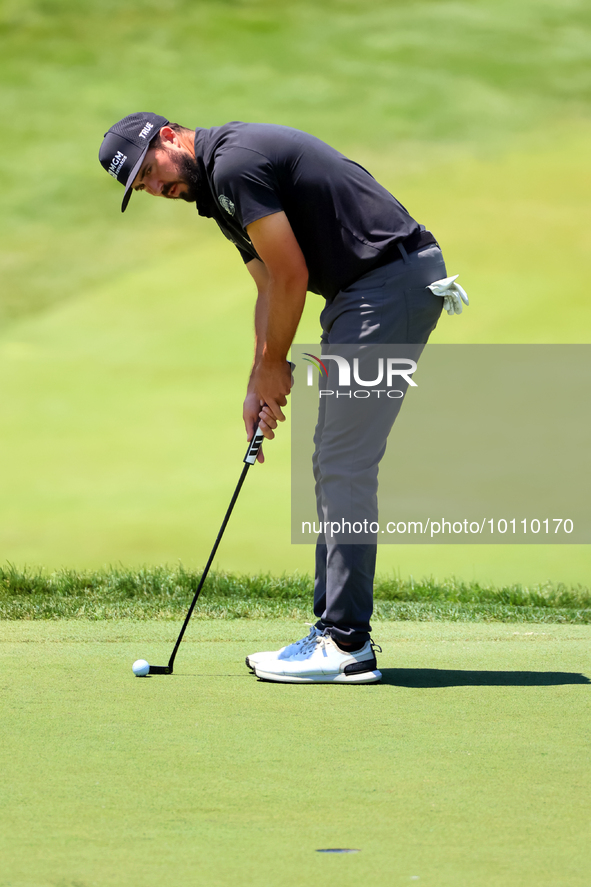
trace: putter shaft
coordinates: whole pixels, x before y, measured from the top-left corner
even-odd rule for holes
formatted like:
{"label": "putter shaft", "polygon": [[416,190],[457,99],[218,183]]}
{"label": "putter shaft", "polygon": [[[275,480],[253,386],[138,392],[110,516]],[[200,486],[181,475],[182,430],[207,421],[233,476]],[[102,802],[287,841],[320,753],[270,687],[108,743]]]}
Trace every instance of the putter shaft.
{"label": "putter shaft", "polygon": [[245,463],[238,482],[206,565],[175,645],[167,666],[150,666],[149,674],[172,674],[175,659],[177,652],[211,566],[237,499],[249,469],[256,460],[257,455],[265,436],[259,429],[257,424],[243,461]]}

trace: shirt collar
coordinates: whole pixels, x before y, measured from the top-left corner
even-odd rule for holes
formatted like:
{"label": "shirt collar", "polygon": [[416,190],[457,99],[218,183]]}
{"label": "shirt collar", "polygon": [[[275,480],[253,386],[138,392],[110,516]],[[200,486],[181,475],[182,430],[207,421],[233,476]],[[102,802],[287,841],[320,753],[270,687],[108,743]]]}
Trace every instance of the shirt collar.
{"label": "shirt collar", "polygon": [[195,156],[199,172],[199,181],[197,187],[197,198],[196,203],[197,209],[200,215],[209,218],[213,217],[215,205],[211,189],[209,185],[204,158],[205,144],[205,139],[208,129],[197,128],[195,132],[195,138],[194,142]]}

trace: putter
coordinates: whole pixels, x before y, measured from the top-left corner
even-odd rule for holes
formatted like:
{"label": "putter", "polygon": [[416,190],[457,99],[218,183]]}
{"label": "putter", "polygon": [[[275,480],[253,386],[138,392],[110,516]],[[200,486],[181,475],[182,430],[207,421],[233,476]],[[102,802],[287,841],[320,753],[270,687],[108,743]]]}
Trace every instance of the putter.
{"label": "putter", "polygon": [[257,455],[265,436],[259,429],[257,424],[243,461],[245,463],[235,490],[201,578],[168,663],[166,666],[160,666],[150,665],[148,675],[162,674],[169,675],[173,673],[174,660],[205,581],[240,491],[250,467],[256,460]]}

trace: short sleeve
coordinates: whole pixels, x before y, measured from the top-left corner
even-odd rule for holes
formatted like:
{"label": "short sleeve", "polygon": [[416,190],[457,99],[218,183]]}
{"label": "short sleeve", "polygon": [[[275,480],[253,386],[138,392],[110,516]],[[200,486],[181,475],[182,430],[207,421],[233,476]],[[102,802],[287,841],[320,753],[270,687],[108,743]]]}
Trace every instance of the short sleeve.
{"label": "short sleeve", "polygon": [[[258,254],[247,236],[238,234],[236,230],[232,230],[221,222],[220,220],[216,219],[219,229],[226,238],[233,243],[245,263],[249,262],[255,258],[259,258]],[[241,236],[240,244],[235,237]]]}
{"label": "short sleeve", "polygon": [[238,246],[236,247],[244,263],[247,264],[252,261],[259,256],[249,254]]}
{"label": "short sleeve", "polygon": [[225,151],[215,166],[214,181],[216,195],[222,210],[235,220],[244,229],[254,221],[283,210],[279,196],[275,172],[269,159],[258,152],[247,148],[235,147]]}

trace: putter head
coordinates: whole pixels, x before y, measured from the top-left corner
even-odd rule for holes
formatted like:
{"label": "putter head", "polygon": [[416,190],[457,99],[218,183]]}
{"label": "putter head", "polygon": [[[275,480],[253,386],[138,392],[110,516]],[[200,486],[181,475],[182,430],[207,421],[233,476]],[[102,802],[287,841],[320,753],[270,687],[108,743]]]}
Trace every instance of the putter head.
{"label": "putter head", "polygon": [[172,674],[173,669],[169,666],[160,666],[150,665],[148,675],[159,674]]}

